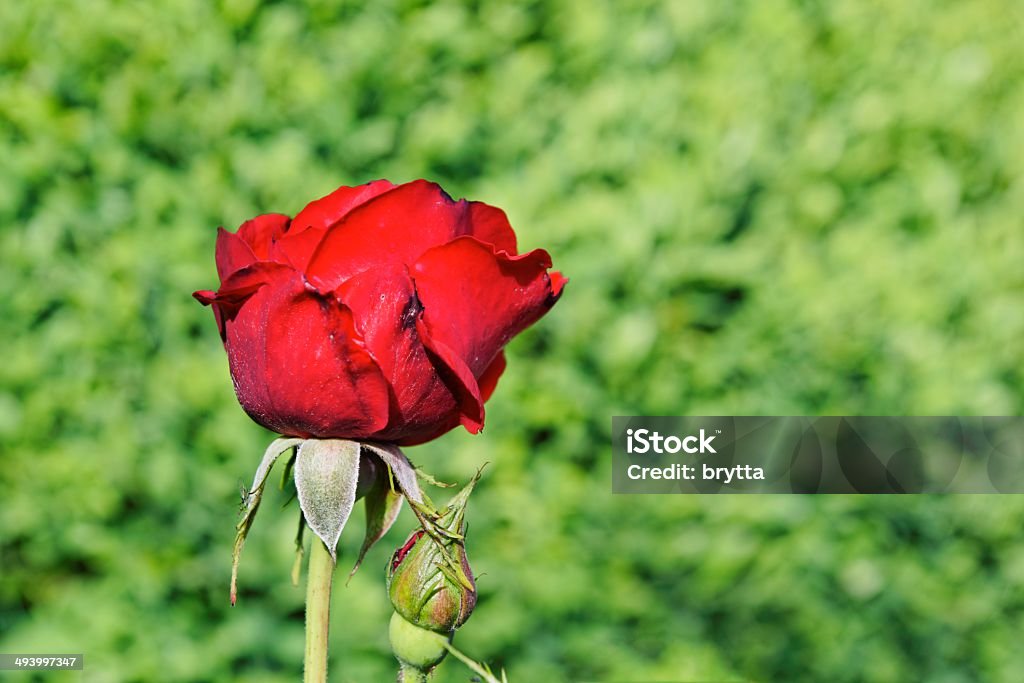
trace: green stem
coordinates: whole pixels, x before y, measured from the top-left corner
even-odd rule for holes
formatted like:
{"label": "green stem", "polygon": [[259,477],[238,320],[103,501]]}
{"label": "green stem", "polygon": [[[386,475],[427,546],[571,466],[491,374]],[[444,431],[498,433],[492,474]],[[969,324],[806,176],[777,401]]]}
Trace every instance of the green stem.
{"label": "green stem", "polygon": [[396,683],[427,683],[428,679],[427,673],[420,669],[406,664],[402,661]]}
{"label": "green stem", "polygon": [[447,650],[475,673],[480,676],[483,681],[487,683],[502,683],[506,680],[503,672],[502,676],[502,680],[497,679],[489,669],[487,669],[457,649],[449,642],[445,642],[444,645]]}
{"label": "green stem", "polygon": [[306,607],[306,636],[304,678],[304,683],[327,683],[328,640],[331,589],[335,563],[323,542],[314,536],[310,554],[307,584]]}

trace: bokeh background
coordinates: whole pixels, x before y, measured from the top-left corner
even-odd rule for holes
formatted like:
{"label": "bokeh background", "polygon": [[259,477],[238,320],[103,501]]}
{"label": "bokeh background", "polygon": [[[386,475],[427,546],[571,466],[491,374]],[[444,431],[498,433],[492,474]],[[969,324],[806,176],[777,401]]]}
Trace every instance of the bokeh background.
{"label": "bokeh background", "polygon": [[[1020,497],[611,496],[609,417],[619,414],[1021,414],[1024,396],[1024,6],[1012,0],[957,2],[859,0],[422,2],[36,1],[0,5],[0,650],[85,652],[86,672],[2,680],[294,682],[301,666],[303,591],[289,582],[297,510],[284,491],[269,493],[242,557],[240,604],[230,609],[226,590],[240,481],[249,479],[270,435],[249,421],[235,401],[213,318],[189,293],[215,284],[214,230],[270,210],[291,213],[341,184],[424,177],[506,209],[526,248],[545,246],[572,282],[552,314],[515,341],[482,436],[455,432],[408,455],[440,477],[464,482],[484,460],[492,463],[472,505],[469,547],[480,581],[481,603],[457,642],[475,657],[508,667],[512,681],[1024,681],[1024,500]],[[332,681],[391,681],[383,565],[414,522],[407,512],[333,604]],[[346,565],[360,541],[361,516],[343,540]],[[469,671],[448,661],[438,683],[466,681]]]}

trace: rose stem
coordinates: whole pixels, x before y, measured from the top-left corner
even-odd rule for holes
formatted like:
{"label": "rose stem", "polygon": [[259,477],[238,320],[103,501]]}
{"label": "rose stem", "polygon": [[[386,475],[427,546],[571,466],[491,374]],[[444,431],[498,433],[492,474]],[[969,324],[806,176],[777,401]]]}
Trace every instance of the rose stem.
{"label": "rose stem", "polygon": [[306,601],[306,632],[304,678],[304,683],[327,683],[328,640],[331,590],[335,563],[323,542],[314,536],[309,561]]}

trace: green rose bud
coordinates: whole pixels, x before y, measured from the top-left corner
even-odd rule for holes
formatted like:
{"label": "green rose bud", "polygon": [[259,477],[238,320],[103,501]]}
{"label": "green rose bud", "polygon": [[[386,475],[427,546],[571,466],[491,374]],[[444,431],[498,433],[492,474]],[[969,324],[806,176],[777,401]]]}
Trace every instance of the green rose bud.
{"label": "green rose bud", "polygon": [[419,671],[428,672],[443,660],[447,654],[445,643],[450,642],[451,634],[444,635],[412,625],[396,612],[392,616],[389,626],[389,638],[393,652],[402,664]]}
{"label": "green rose bud", "polygon": [[467,620],[475,606],[477,597],[474,578],[467,558],[464,538],[466,527],[464,516],[469,495],[478,479],[474,478],[444,509],[428,517],[429,524],[413,533],[394,554],[388,567],[387,582],[389,596],[396,611],[410,624],[442,634],[451,633]]}

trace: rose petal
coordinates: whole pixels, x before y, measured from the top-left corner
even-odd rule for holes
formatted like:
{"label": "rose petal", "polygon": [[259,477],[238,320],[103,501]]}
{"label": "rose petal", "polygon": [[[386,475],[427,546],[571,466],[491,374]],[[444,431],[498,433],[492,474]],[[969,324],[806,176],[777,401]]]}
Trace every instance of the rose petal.
{"label": "rose petal", "polygon": [[289,232],[273,243],[270,250],[270,259],[278,262],[290,264],[297,271],[304,272],[310,257],[322,239],[326,231],[312,227],[302,231],[294,232]]}
{"label": "rose petal", "polygon": [[391,265],[372,270],[350,278],[335,291],[337,298],[353,311],[355,321],[367,348],[391,385],[390,420],[384,431],[374,436],[377,440],[392,441],[402,438],[416,438],[434,430],[439,421],[448,422],[457,411],[456,399],[451,389],[443,382],[418,335],[416,322],[422,310],[406,268],[400,265]]}
{"label": "rose petal", "polygon": [[554,271],[548,274],[551,280],[551,288],[553,297],[557,300],[561,295],[565,285],[568,283],[569,279],[564,276],[560,271]]}
{"label": "rose petal", "polygon": [[472,235],[483,242],[492,245],[495,251],[504,251],[511,255],[517,255],[517,248],[516,237],[504,211],[499,208],[480,202],[470,202],[470,208],[472,227]]}
{"label": "rose petal", "polygon": [[424,317],[432,339],[449,347],[465,362],[475,377],[480,377],[508,341],[543,315],[558,299],[564,279],[559,275],[557,292],[547,271],[551,264],[549,254],[539,249],[517,257],[497,252],[474,238],[464,237],[427,251],[416,263],[412,271],[419,297],[424,306]]}
{"label": "rose petal", "polygon": [[328,228],[338,222],[353,209],[371,199],[395,187],[391,182],[384,180],[378,180],[355,187],[342,186],[326,196],[311,202],[297,214],[286,233],[271,248],[270,255],[272,259],[291,264],[297,270],[304,271],[312,254],[326,233]]}
{"label": "rose petal", "polygon": [[193,292],[192,296],[198,301],[205,306],[211,305],[216,299],[216,292],[209,290],[198,290]]}
{"label": "rose petal", "polygon": [[411,264],[428,249],[472,232],[469,203],[464,200],[455,202],[436,184],[418,180],[397,187],[376,197],[353,210],[338,224],[330,229],[313,254],[306,271],[308,278],[323,290],[329,290],[354,275],[386,263]]}
{"label": "rose petal", "polygon": [[217,271],[222,282],[233,273],[259,260],[266,260],[272,241],[282,234],[288,223],[289,217],[279,214],[266,214],[245,222],[241,225],[235,234],[218,227],[215,255]]}
{"label": "rose petal", "polygon": [[262,215],[245,222],[239,227],[237,234],[250,248],[258,260],[266,260],[268,256],[272,242],[282,236],[289,226],[290,219],[287,215],[271,213]]}
{"label": "rose petal", "polygon": [[[441,365],[439,372],[442,377],[450,377],[456,389],[456,394],[459,398],[460,412],[451,420],[439,422],[434,431],[402,439],[399,443],[404,446],[412,446],[431,441],[463,423],[471,433],[477,433],[482,427],[484,412],[483,403],[490,398],[506,366],[506,360],[503,352],[499,352],[498,356],[484,372],[476,385],[476,391],[468,381],[465,371],[460,375],[448,369],[446,364],[438,357],[436,362]],[[445,353],[451,363],[464,366],[458,357],[446,347],[441,346],[442,353]],[[436,356],[436,352],[430,349],[429,353]]]}
{"label": "rose petal", "polygon": [[482,374],[478,381],[482,399],[486,402],[492,395],[502,374],[503,374],[507,364],[505,354],[501,351]]}
{"label": "rose petal", "polygon": [[231,274],[255,262],[257,258],[247,243],[236,234],[227,231],[221,227],[217,232],[215,255],[216,267],[221,283]]}
{"label": "rose petal", "polygon": [[193,297],[204,305],[212,305],[222,340],[225,339],[225,321],[234,317],[241,306],[261,287],[276,277],[287,276],[291,269],[280,264],[265,262],[256,262],[236,271],[224,279],[219,291],[200,290],[193,293]]}
{"label": "rose petal", "polygon": [[449,430],[459,423],[472,434],[478,433],[483,427],[485,413],[484,404],[478,381],[470,368],[465,362],[459,353],[443,342],[433,337],[424,319],[420,318],[416,323],[418,333],[425,346],[438,361],[437,367],[442,378],[455,394],[458,404],[458,419],[442,424],[442,429],[434,431],[430,438],[437,436]]}
{"label": "rose petal", "polygon": [[339,221],[353,209],[371,199],[395,187],[392,183],[386,180],[378,180],[354,187],[342,186],[325,196],[309,203],[295,216],[289,232],[300,232],[310,228],[315,228],[325,230]]}
{"label": "rose petal", "polygon": [[227,353],[239,401],[252,418],[269,429],[288,436],[327,438],[364,438],[382,429],[388,421],[388,384],[356,332],[351,311],[329,295],[322,295],[306,285],[299,274],[292,271],[288,276],[276,278],[250,296],[231,319],[225,321]]}

